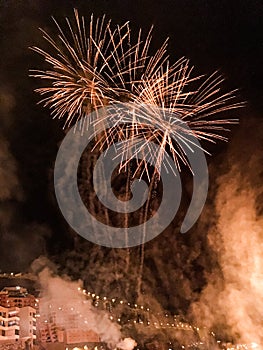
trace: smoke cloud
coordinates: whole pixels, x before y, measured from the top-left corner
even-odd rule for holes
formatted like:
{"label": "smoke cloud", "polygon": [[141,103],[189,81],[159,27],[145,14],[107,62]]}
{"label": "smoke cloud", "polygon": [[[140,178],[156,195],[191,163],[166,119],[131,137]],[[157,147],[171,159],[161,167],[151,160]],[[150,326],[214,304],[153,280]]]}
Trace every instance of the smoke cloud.
{"label": "smoke cloud", "polygon": [[218,266],[208,275],[208,285],[203,289],[199,301],[193,304],[191,308],[197,322],[205,326],[216,329],[218,333],[227,334],[229,340],[250,343],[263,344],[262,324],[263,304],[262,292],[263,288],[263,218],[260,209],[263,191],[262,172],[262,140],[250,138],[249,130],[258,125],[254,123],[239,133],[228,155],[225,173],[219,177],[214,207],[214,215],[216,219],[215,227],[211,227],[208,233],[208,239],[210,248],[217,257]]}
{"label": "smoke cloud", "polygon": [[[106,312],[96,309],[85,296],[82,291],[82,282],[71,281],[67,276],[63,276],[63,278],[53,274],[50,269],[46,267],[39,273],[39,277],[41,288],[40,317],[44,317],[51,312],[61,310],[61,315],[58,322],[62,322],[61,324],[72,323],[72,316],[74,316],[76,320],[75,325],[78,329],[84,330],[91,330],[98,334],[102,342],[105,342],[111,348],[115,348],[117,347],[124,350],[132,350],[136,344],[134,340],[130,338],[123,339],[120,328],[120,326],[111,322]],[[33,264],[35,270],[41,265],[40,258],[36,263]]]}

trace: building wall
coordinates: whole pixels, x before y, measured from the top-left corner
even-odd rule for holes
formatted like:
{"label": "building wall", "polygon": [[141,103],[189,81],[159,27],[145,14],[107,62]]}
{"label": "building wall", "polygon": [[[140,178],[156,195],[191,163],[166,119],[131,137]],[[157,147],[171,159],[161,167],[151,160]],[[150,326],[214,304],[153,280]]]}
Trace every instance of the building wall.
{"label": "building wall", "polygon": [[68,344],[80,343],[87,342],[100,342],[100,339],[98,335],[94,332],[90,330],[72,329],[69,329],[65,330],[65,342]]}
{"label": "building wall", "polygon": [[7,308],[0,306],[0,341],[13,340],[15,340],[14,341],[19,339],[20,328],[20,324],[19,309],[17,308]]}
{"label": "building wall", "polygon": [[53,323],[47,323],[43,322],[45,323],[40,323],[38,326],[38,335],[40,342],[45,343],[47,343],[52,342],[50,343],[58,342],[57,326]]}
{"label": "building wall", "polygon": [[76,328],[62,328],[53,323],[45,323],[40,325],[39,326],[39,332],[38,332],[40,343],[48,343],[65,342],[66,344],[81,343],[85,342],[94,343],[100,342],[99,336],[94,332],[90,330],[83,330]]}
{"label": "building wall", "polygon": [[35,314],[36,310],[31,307],[16,308],[18,307],[8,308],[0,306],[0,344],[4,342],[9,341],[17,342],[18,340],[22,340],[27,341],[25,340],[31,339],[31,344],[36,338],[36,323]]}
{"label": "building wall", "polygon": [[20,322],[20,337],[29,337],[33,339],[36,339],[36,319],[35,317],[36,311],[34,308],[27,306],[28,307],[24,307],[19,310]]}

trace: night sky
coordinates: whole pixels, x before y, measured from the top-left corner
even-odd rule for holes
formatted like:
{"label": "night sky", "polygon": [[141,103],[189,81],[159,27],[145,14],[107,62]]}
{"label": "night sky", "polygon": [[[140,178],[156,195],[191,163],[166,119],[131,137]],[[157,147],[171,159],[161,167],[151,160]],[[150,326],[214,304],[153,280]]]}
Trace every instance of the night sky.
{"label": "night sky", "polygon": [[[129,20],[133,31],[141,28],[148,30],[152,23],[155,27],[152,46],[155,50],[169,36],[169,51],[172,62],[183,56],[188,57],[195,68],[195,74],[211,73],[218,69],[226,78],[225,86],[229,89],[240,89],[238,100],[247,102],[247,107],[236,114],[240,119],[240,125],[232,128],[233,134],[250,127],[247,143],[262,136],[262,130],[256,126],[262,119],[261,109],[262,105],[262,23],[263,5],[261,1],[252,0],[228,1],[195,1],[191,0],[179,1],[118,0],[114,1],[100,0],[93,1],[21,0],[0,0],[1,72],[0,91],[1,97],[0,166],[0,227],[1,261],[0,271],[26,269],[34,258],[42,254],[54,254],[72,246],[73,238],[59,212],[54,197],[52,177],[52,170],[59,142],[63,139],[62,123],[51,119],[48,109],[38,105],[39,97],[33,90],[39,86],[39,82],[29,77],[29,69],[44,67],[43,59],[28,49],[33,45],[45,48],[45,43],[38,28],[40,27],[51,33],[56,31],[51,16],[53,16],[61,22],[65,16],[73,17],[73,8],[79,9],[80,13],[88,18],[93,12],[96,16],[105,14],[117,24]],[[227,150],[227,144],[209,148],[217,155],[224,154]],[[16,258],[15,263],[9,252],[15,252]],[[247,149],[240,149],[241,154]],[[254,121],[251,125],[250,118]]]}

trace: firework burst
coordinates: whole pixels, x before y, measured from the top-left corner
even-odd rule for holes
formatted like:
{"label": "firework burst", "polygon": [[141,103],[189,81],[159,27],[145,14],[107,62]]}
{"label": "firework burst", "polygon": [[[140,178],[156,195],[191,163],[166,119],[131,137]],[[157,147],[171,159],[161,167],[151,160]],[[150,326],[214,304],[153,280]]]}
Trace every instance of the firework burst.
{"label": "firework burst", "polygon": [[[144,40],[140,30],[133,44],[129,23],[114,26],[103,17],[94,21],[93,15],[87,26],[84,17],[80,17],[75,9],[75,20],[72,24],[67,18],[67,31],[63,31],[62,27],[54,20],[59,32],[56,40],[42,30],[44,37],[54,50],[54,55],[36,47],[32,49],[42,55],[52,68],[46,71],[34,70],[32,75],[48,81],[48,86],[35,90],[44,97],[41,102],[52,109],[53,118],[65,118],[65,126],[68,127],[79,120],[83,121],[82,128],[94,127],[94,137],[96,137],[96,124],[105,123],[104,137],[97,139],[102,146],[126,140],[121,157],[127,159],[127,154],[132,146],[136,153],[142,150],[147,154],[151,154],[152,162],[159,171],[162,162],[166,160],[166,150],[170,154],[180,170],[179,160],[189,166],[182,143],[192,150],[197,144],[190,143],[189,134],[199,139],[209,141],[226,140],[221,131],[227,131],[227,125],[237,121],[233,119],[223,119],[218,117],[224,111],[241,107],[243,103],[234,103],[235,91],[221,93],[221,86],[224,79],[216,72],[207,79],[200,77],[191,78],[192,68],[184,57],[171,66],[166,52],[167,40],[154,55],[148,54],[152,36],[152,27]],[[92,121],[87,117],[90,112],[98,110],[102,107],[125,102],[131,111],[128,118],[120,113],[115,113],[116,127],[107,128],[107,116]],[[159,151],[154,153],[151,146],[152,142],[159,144]],[[202,82],[196,87],[192,88],[198,80]],[[138,158],[137,163],[139,169],[142,163]],[[129,161],[129,157],[123,164],[124,168]]]}
{"label": "firework burst", "polygon": [[135,89],[135,85],[145,77],[150,77],[157,68],[167,59],[165,55],[167,43],[165,42],[153,57],[148,55],[152,29],[148,33],[145,41],[141,40],[142,35],[141,30],[138,34],[137,41],[132,45],[131,40],[131,32],[128,23],[113,27],[110,20],[107,23],[104,16],[95,20],[92,15],[87,26],[84,17],[80,17],[75,9],[75,19],[73,23],[66,19],[68,34],[65,33],[55,19],[53,19],[59,31],[57,40],[53,39],[47,32],[41,30],[44,38],[51,46],[54,51],[53,55],[37,47],[31,48],[44,57],[46,62],[53,67],[50,71],[32,70],[32,76],[46,80],[50,82],[48,86],[35,90],[45,97],[40,101],[52,109],[53,118],[65,118],[65,126],[69,126],[84,117],[89,113],[113,102],[122,102],[128,100]]}
{"label": "firework burst", "polygon": [[[180,160],[190,168],[187,158],[185,156],[185,147],[194,152],[194,147],[201,147],[198,143],[191,141],[191,135],[198,140],[204,140],[215,143],[217,140],[228,141],[223,132],[230,130],[227,127],[231,124],[237,123],[237,119],[222,119],[217,117],[224,112],[231,109],[240,108],[244,103],[235,102],[235,90],[225,93],[221,93],[221,84],[225,79],[216,72],[205,80],[203,77],[190,78],[192,69],[187,59],[181,59],[177,63],[170,67],[168,61],[165,71],[162,66],[150,79],[141,81],[134,96],[134,100],[129,102],[130,108],[133,112],[127,120],[127,113],[125,122],[130,125],[130,133],[132,136],[128,138],[126,145],[123,149],[123,156],[128,153],[132,146],[139,152],[142,150],[151,155],[152,163],[155,164],[157,170],[159,170],[163,161],[167,161],[169,167],[169,162],[166,154],[167,150],[180,171]],[[198,88],[192,90],[188,88],[197,80],[202,81]],[[158,153],[152,151],[151,142],[159,144]],[[126,166],[127,162],[123,164]]]}

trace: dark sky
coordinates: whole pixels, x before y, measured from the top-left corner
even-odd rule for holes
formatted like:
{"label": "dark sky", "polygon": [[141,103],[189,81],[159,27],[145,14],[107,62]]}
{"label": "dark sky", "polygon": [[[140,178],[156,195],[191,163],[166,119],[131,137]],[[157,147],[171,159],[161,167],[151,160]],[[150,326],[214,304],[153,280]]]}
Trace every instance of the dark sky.
{"label": "dark sky", "polygon": [[[105,14],[119,24],[130,19],[132,29],[147,29],[154,23],[153,48],[158,48],[168,35],[170,39],[168,51],[173,62],[182,56],[188,57],[196,68],[196,74],[211,73],[218,69],[227,77],[226,87],[230,89],[240,88],[240,100],[248,101],[248,106],[240,115],[242,128],[246,128],[246,119],[251,117],[261,119],[262,95],[262,55],[263,41],[262,37],[263,3],[258,0],[227,1],[207,0],[162,1],[136,0],[109,1],[105,0],[82,1],[52,0],[0,0],[0,30],[1,52],[0,71],[1,117],[0,121],[1,155],[0,238],[1,250],[5,252],[1,262],[0,270],[25,268],[30,261],[47,250],[56,251],[56,245],[66,246],[71,242],[63,232],[65,225],[59,214],[53,197],[52,180],[52,167],[56,156],[57,144],[62,138],[61,124],[51,120],[48,110],[36,105],[40,97],[32,91],[39,86],[36,80],[28,77],[30,68],[40,68],[43,64],[41,58],[27,48],[31,46],[46,46],[37,27],[53,32],[55,28],[50,16],[54,16],[61,22],[65,16],[73,17],[73,7],[78,8],[81,13],[87,17],[93,12],[95,16]],[[14,266],[7,250],[7,246],[17,252],[17,260]],[[255,137],[262,132],[255,129]],[[222,146],[223,153],[226,146]]]}

